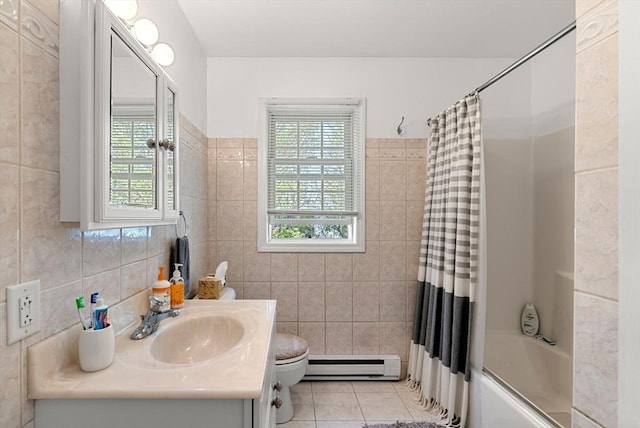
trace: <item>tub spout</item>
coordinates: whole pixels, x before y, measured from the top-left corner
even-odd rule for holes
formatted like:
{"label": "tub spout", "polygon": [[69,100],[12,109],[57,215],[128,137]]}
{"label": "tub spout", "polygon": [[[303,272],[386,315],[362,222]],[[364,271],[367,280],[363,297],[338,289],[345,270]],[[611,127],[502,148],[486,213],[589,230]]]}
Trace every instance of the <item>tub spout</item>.
{"label": "tub spout", "polygon": [[535,335],[534,337],[537,339],[542,341],[552,346],[556,346],[556,342],[544,336],[540,335]]}

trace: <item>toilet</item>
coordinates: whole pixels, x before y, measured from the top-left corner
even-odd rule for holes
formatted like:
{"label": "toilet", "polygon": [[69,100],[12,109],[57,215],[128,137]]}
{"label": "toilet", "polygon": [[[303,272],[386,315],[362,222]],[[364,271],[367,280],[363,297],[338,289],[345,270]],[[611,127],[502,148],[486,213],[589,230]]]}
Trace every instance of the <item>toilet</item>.
{"label": "toilet", "polygon": [[235,300],[236,298],[236,294],[235,289],[228,287],[224,287],[224,288],[219,297],[218,300]]}
{"label": "toilet", "polygon": [[[276,409],[276,423],[281,424],[290,421],[294,415],[294,409],[290,391],[290,387],[300,382],[306,373],[309,352],[308,345],[305,340],[295,335],[287,334],[277,333],[275,342],[276,364],[276,382],[282,385],[281,389],[277,394],[282,401],[282,405]],[[236,300],[236,295],[235,290],[229,287],[225,287],[218,300]]]}
{"label": "toilet", "polygon": [[276,423],[280,424],[287,422],[293,418],[294,410],[290,392],[290,387],[301,381],[305,374],[308,363],[309,350],[306,341],[296,335],[276,333],[276,381],[282,385],[282,389],[277,393],[282,401],[281,407],[276,410]]}

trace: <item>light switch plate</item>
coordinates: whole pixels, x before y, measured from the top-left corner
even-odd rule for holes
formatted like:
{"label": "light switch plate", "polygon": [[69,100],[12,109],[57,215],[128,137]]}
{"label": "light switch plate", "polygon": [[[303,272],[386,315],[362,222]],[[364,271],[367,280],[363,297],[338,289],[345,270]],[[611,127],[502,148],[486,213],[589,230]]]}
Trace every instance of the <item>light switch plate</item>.
{"label": "light switch plate", "polygon": [[33,334],[40,331],[40,281],[36,280],[29,282],[7,287],[6,299],[7,303],[7,344],[9,345]]}

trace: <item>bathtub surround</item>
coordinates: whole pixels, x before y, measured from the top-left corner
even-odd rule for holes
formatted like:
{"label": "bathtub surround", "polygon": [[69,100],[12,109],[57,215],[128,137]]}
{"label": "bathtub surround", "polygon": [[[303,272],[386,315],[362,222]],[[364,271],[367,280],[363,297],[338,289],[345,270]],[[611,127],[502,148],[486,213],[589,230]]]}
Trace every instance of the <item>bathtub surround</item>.
{"label": "bathtub surround", "polygon": [[431,132],[428,157],[426,190],[419,264],[415,316],[408,368],[411,389],[420,390],[422,403],[427,411],[433,414],[437,422],[445,423],[447,427],[466,427],[467,420],[471,366],[469,349],[472,338],[471,328],[477,281],[480,202],[481,128],[480,97],[476,94],[463,99],[442,113],[430,119]]}
{"label": "bathtub surround", "polygon": [[504,382],[511,388],[535,406],[566,428],[571,426],[572,355],[562,351],[558,346],[551,346],[540,340],[517,333],[488,331],[485,340],[485,368]]}
{"label": "bathtub surround", "polygon": [[[486,279],[480,286],[486,293],[486,320],[484,332],[484,368],[499,379],[502,383],[490,382],[489,376],[478,371],[473,373],[482,379],[481,388],[474,393],[482,398],[481,426],[493,426],[501,422],[520,427],[534,427],[538,422],[531,412],[522,412],[515,398],[518,394],[565,427],[571,427],[573,315],[574,178],[575,116],[575,31],[565,35],[514,72],[483,92],[483,108],[492,108],[493,116],[485,114],[483,151],[486,203],[486,229],[481,233],[486,241]],[[540,334],[557,342],[553,347],[522,334],[521,313],[528,302],[534,303],[540,319]],[[511,92],[510,103],[505,103],[500,97],[505,90]],[[509,122],[509,127],[495,126]]]}

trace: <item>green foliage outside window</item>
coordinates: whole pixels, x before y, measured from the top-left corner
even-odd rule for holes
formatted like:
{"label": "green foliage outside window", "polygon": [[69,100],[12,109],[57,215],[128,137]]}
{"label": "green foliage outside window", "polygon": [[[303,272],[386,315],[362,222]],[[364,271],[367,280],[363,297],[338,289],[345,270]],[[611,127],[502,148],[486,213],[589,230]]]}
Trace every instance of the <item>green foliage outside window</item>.
{"label": "green foliage outside window", "polygon": [[348,226],[344,225],[280,225],[273,227],[272,238],[279,239],[288,239],[292,238],[303,239],[348,239]]}

